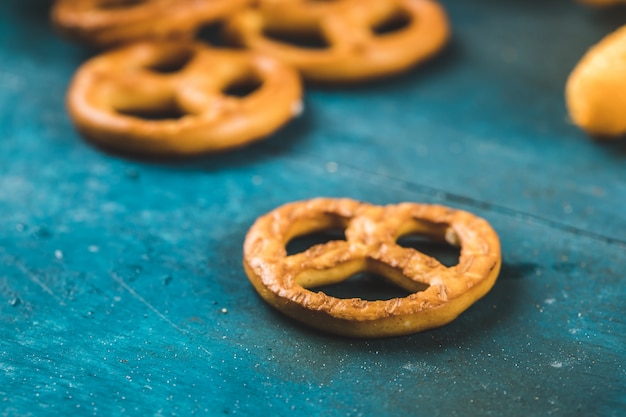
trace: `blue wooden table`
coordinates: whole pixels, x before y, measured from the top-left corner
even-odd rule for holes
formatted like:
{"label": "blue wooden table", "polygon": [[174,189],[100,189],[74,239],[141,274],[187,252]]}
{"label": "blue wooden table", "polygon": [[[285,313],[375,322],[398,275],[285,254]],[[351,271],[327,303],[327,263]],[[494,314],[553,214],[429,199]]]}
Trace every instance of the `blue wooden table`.
{"label": "blue wooden table", "polygon": [[[355,88],[307,88],[304,114],[267,141],[230,153],[188,161],[148,162],[103,153],[84,142],[73,129],[64,108],[64,92],[75,69],[94,52],[59,38],[49,27],[47,0],[4,0],[0,5],[0,416],[81,415],[414,416],[626,416],[626,211],[626,142],[594,143],[568,122],[562,91],[568,74],[587,47],[626,21],[626,10],[594,11],[569,1],[443,1],[455,30],[451,44],[437,59],[400,77]],[[260,215],[284,203],[319,196],[344,196],[379,204],[407,201],[437,203],[468,210],[488,219],[502,238],[504,266],[494,289],[449,326],[412,336],[377,340],[344,339],[310,330],[272,310],[256,295],[241,266],[243,238],[251,224]]]}

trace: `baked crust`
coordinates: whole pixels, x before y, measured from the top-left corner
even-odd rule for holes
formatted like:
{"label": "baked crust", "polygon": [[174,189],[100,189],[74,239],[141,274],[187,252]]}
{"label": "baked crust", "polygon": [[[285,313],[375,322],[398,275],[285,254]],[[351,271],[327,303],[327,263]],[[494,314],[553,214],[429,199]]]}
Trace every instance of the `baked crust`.
{"label": "baked crust", "polygon": [[191,39],[201,26],[223,18],[236,11],[250,4],[252,0],[212,0],[208,1],[186,0],[57,0],[52,9],[52,21],[57,30],[68,38],[99,47],[108,47],[140,40],[184,38]]}
{"label": "baked crust", "polygon": [[[366,0],[358,2],[347,0],[325,4],[314,4],[304,1],[262,1],[259,9],[246,9],[227,20],[225,31],[226,38],[231,42],[273,56],[298,68],[305,79],[325,83],[352,82],[365,81],[388,76],[402,72],[431,57],[443,48],[449,36],[449,25],[444,9],[437,3],[431,0]],[[286,32],[287,37],[322,37],[328,46],[320,49],[315,49],[291,45],[268,37],[267,32]],[[373,29],[398,16],[406,19],[406,25],[394,31],[379,35]]]}
{"label": "baked crust", "polygon": [[[497,234],[486,221],[470,213],[441,206],[410,203],[385,206],[376,206],[348,199],[319,198],[284,205],[259,218],[248,232],[244,245],[244,268],[250,281],[263,299],[281,312],[312,327],[344,336],[359,337],[384,337],[414,333],[447,324],[489,291],[494,284],[501,266],[500,244]],[[343,281],[359,271],[376,272],[412,293],[406,297],[387,300],[367,301],[357,298],[341,299],[307,289]],[[408,234],[421,234],[462,247],[458,265],[447,267],[436,260],[414,249],[401,247],[396,243],[397,239]],[[285,248],[287,243],[296,236],[334,228],[345,228],[346,241],[334,241],[314,246],[302,253],[288,256]]]}
{"label": "baked crust", "polygon": [[[190,155],[224,150],[245,145],[270,135],[302,110],[302,88],[298,73],[290,67],[276,60],[251,51],[215,49],[198,42],[141,42],[99,55],[83,64],[76,73],[69,88],[67,98],[69,113],[77,128],[86,137],[100,146],[119,152],[157,156]],[[242,97],[227,95],[228,86],[255,82],[259,88]],[[160,113],[174,113],[155,120],[142,114]]]}

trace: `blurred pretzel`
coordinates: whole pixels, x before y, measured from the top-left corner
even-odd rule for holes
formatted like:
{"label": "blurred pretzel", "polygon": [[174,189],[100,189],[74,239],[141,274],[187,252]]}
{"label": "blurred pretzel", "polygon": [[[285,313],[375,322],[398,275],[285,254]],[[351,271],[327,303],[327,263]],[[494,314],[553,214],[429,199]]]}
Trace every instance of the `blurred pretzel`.
{"label": "blurred pretzel", "polygon": [[579,62],[569,77],[566,86],[566,101],[570,116],[574,123],[591,135],[599,139],[607,139],[623,137],[626,133],[626,26],[605,37],[588,51]]}
{"label": "blurred pretzel", "polygon": [[383,20],[391,15],[396,9],[395,0],[335,0],[331,1],[301,0],[257,0],[256,5],[263,15],[270,19],[272,27],[296,33],[314,30],[326,16],[340,14],[350,10],[365,10],[375,19]]}
{"label": "blurred pretzel", "polygon": [[[85,136],[101,146],[118,151],[149,155],[187,155],[221,150],[241,146],[264,137],[274,132],[301,110],[301,85],[297,72],[287,65],[254,52],[210,48],[203,44],[191,42],[142,42],[100,55],[85,63],[75,74],[68,93],[69,112],[77,127]],[[245,95],[229,94],[229,88],[244,87],[252,91]]]}
{"label": "blurred pretzel", "polygon": [[225,17],[249,4],[251,0],[57,0],[52,9],[52,20],[57,29],[68,37],[86,43],[101,47],[106,47],[139,40],[156,39],[191,38],[199,27]]}
{"label": "blurred pretzel", "polygon": [[[259,218],[248,232],[244,245],[244,265],[247,275],[261,297],[284,314],[321,330],[352,337],[381,337],[408,334],[440,326],[450,322],[477,300],[487,293],[494,284],[501,266],[500,242],[497,235],[486,221],[469,213],[440,206],[409,203],[385,206],[375,206],[347,199],[319,199],[286,204]],[[369,301],[357,298],[341,299],[310,289],[343,281],[356,273],[365,271],[379,274],[412,293],[406,297],[387,300]],[[397,245],[398,238],[411,234],[421,234],[462,248],[457,266],[449,267],[414,249]],[[305,252],[288,256],[285,247],[292,238],[320,231],[339,228],[345,230],[346,241],[332,241],[312,247]]]}
{"label": "blurred pretzel", "polygon": [[[342,82],[370,80],[405,71],[418,63],[431,57],[443,47],[449,36],[448,22],[443,8],[431,0],[366,0],[362,1],[340,0],[336,2],[316,4],[310,1],[278,0],[261,0],[259,9],[249,9],[236,14],[227,21],[225,32],[227,39],[236,44],[271,55],[298,68],[306,79],[321,82]],[[294,39],[321,38],[321,48],[295,46],[283,41],[273,39],[277,36]],[[391,26],[391,30],[385,31],[385,26]]]}

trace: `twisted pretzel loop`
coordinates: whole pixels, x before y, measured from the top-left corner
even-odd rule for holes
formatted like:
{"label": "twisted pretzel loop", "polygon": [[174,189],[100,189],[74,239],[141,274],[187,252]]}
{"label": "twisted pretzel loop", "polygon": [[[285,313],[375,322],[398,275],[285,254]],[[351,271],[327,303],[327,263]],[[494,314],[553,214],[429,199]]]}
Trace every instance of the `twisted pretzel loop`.
{"label": "twisted pretzel loop", "polygon": [[367,13],[373,20],[382,20],[390,16],[397,8],[393,1],[385,0],[338,0],[330,1],[300,0],[257,0],[256,6],[270,22],[269,26],[295,32],[306,32],[315,29],[326,16],[349,13]]}
{"label": "twisted pretzel loop", "polygon": [[57,0],[52,9],[52,20],[56,28],[63,34],[70,38],[97,46],[104,47],[140,40],[155,39],[191,38],[200,26],[223,18],[249,4],[250,0],[92,0]]}
{"label": "twisted pretzel loop", "polygon": [[[500,244],[496,233],[486,221],[470,213],[441,206],[407,203],[385,206],[375,206],[348,199],[317,199],[287,204],[259,218],[249,231],[244,244],[244,267],[250,280],[259,294],[270,304],[285,314],[316,328],[341,335],[357,337],[381,337],[408,334],[444,325],[455,318],[489,290],[495,282],[501,265]],[[343,281],[358,272],[376,272],[412,293],[406,297],[387,300],[367,301],[358,298],[340,299],[307,289]],[[447,268],[437,260],[414,249],[399,246],[395,241],[406,234],[421,234],[462,247],[458,264]],[[345,228],[346,241],[334,241],[314,246],[302,253],[287,256],[285,245],[294,237],[332,228]]]}
{"label": "twisted pretzel loop", "polygon": [[[386,1],[370,0],[359,2],[344,0],[334,4],[304,7],[307,1],[265,0],[258,9],[250,9],[237,13],[227,20],[225,29],[226,37],[232,42],[273,56],[298,68],[306,79],[321,82],[344,82],[369,80],[401,72],[432,56],[441,49],[447,40],[449,33],[448,22],[443,8],[431,0],[400,0]],[[286,31],[297,37],[319,34],[329,44],[321,49],[304,48],[271,39],[267,34],[275,31]],[[390,33],[376,34],[374,28],[397,16],[407,19],[406,25]]]}
{"label": "twisted pretzel loop", "polygon": [[[297,72],[285,64],[253,52],[210,48],[198,42],[144,42],[121,48],[96,57],[84,64],[75,75],[68,92],[68,106],[70,114],[78,128],[85,136],[100,145],[119,151],[152,155],[185,155],[226,149],[241,146],[271,134],[301,110],[301,84]],[[244,83],[258,84],[258,88],[246,96],[238,97],[226,94],[228,87]],[[151,120],[149,113],[174,112],[160,120]]]}

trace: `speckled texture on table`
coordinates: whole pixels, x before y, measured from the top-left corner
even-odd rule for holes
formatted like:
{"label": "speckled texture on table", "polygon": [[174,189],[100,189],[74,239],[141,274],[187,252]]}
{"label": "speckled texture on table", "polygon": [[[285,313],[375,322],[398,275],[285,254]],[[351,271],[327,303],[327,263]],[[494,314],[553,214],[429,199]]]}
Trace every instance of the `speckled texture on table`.
{"label": "speckled texture on table", "polygon": [[[307,88],[305,113],[269,140],[235,152],[184,162],[146,162],[104,153],[83,141],[72,127],[64,108],[64,93],[72,73],[93,52],[59,38],[50,28],[47,15],[50,2],[39,0],[5,0],[0,5],[0,416],[97,415],[187,416],[191,415],[300,416],[621,416],[626,414],[626,289],[626,143],[596,144],[567,122],[562,89],[568,73],[586,48],[626,21],[626,10],[594,11],[570,1],[444,1],[455,30],[446,52],[430,63],[395,79],[355,88]],[[242,239],[255,218],[283,203],[317,196],[344,196],[381,204],[408,201],[441,203],[471,211],[488,219],[501,236],[504,261],[502,274],[492,291],[449,326],[417,335],[379,340],[346,340],[312,331],[273,311],[254,292],[241,267]]]}

